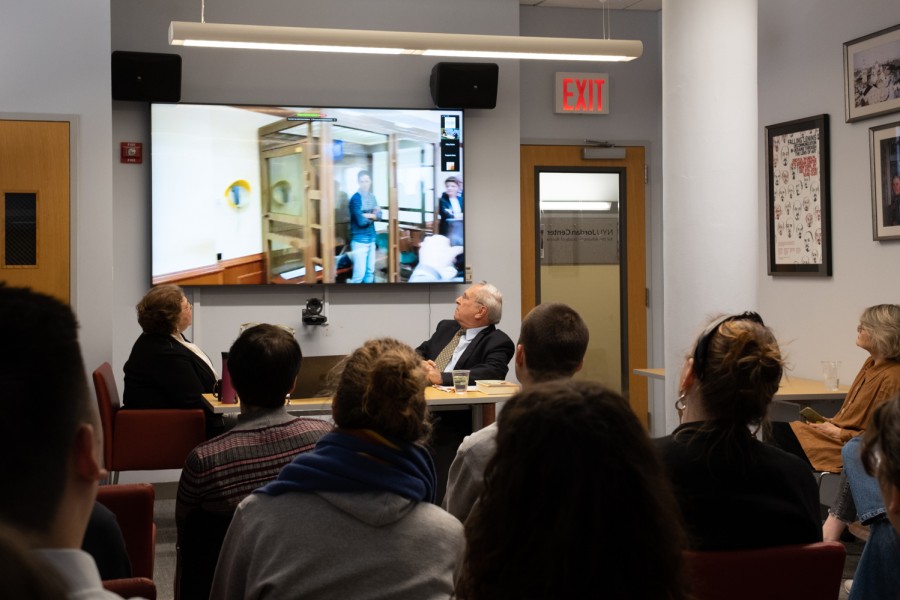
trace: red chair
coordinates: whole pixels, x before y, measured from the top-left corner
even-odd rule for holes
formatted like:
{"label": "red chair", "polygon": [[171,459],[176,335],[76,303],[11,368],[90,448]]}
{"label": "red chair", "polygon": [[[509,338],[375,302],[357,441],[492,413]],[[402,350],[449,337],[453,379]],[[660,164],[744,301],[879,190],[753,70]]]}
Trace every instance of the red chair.
{"label": "red chair", "polygon": [[846,552],[844,546],[837,542],[820,542],[806,545],[792,545],[749,550],[711,552],[685,551],[686,566],[692,586],[693,597],[697,600],[757,600],[762,597],[771,600],[838,600]]}
{"label": "red chair", "polygon": [[134,577],[132,578],[108,580],[103,581],[103,587],[107,590],[119,595],[123,598],[140,598],[148,600],[156,600],[157,596],[157,590],[154,582],[150,579]]}
{"label": "red chair", "polygon": [[100,486],[96,500],[114,513],[122,532],[132,569],[132,577],[124,579],[104,580],[104,587],[125,597],[141,597],[151,600],[156,598],[156,588],[153,581],[156,535],[156,526],[153,520],[155,493],[152,485],[145,483],[137,484],[111,485]]}
{"label": "red chair", "polygon": [[113,372],[109,363],[104,363],[93,372],[93,377],[104,438],[104,464],[111,474],[112,482],[117,483],[119,471],[138,470],[181,469],[190,450],[205,440],[205,415],[202,409],[156,409],[122,410]]}

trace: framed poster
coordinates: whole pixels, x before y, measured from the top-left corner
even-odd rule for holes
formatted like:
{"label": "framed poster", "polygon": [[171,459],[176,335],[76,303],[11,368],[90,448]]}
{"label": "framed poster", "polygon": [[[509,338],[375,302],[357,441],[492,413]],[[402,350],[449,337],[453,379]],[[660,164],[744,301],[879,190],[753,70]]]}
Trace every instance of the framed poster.
{"label": "framed poster", "polygon": [[892,27],[843,43],[844,61],[845,116],[846,123],[900,110],[900,24]]}
{"label": "framed poster", "polygon": [[900,239],[900,122],[870,128],[870,144],[873,229],[873,239],[877,241]]}
{"label": "framed poster", "polygon": [[831,276],[831,254],[828,114],[773,125],[766,127],[767,223],[768,275]]}

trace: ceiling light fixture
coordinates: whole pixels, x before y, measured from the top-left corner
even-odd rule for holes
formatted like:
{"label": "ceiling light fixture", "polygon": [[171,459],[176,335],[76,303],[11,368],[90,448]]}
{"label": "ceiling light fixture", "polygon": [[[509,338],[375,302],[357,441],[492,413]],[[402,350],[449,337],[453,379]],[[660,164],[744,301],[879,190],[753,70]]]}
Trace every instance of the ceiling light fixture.
{"label": "ceiling light fixture", "polygon": [[250,49],[438,56],[472,58],[565,60],[576,61],[629,61],[640,57],[644,49],[640,40],[625,40],[512,36],[335,29],[205,23],[172,21],[169,30],[169,45]]}

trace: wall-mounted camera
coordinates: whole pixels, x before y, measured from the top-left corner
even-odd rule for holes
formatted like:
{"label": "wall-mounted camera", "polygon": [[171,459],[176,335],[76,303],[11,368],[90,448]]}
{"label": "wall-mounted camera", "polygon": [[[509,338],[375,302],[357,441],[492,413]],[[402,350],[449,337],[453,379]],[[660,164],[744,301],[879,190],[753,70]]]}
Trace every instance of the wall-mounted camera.
{"label": "wall-mounted camera", "polygon": [[321,315],[324,305],[322,300],[316,297],[307,299],[306,306],[302,311],[302,320],[305,325],[324,325],[327,321],[327,317]]}

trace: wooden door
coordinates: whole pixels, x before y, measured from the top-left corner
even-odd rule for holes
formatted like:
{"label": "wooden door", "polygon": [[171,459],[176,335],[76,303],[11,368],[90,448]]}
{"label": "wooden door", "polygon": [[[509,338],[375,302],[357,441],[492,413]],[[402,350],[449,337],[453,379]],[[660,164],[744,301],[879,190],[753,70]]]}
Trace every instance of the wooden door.
{"label": "wooden door", "polygon": [[[604,382],[623,391],[635,412],[646,426],[649,421],[647,383],[645,378],[634,375],[632,370],[647,366],[647,312],[644,168],[644,147],[626,147],[625,158],[620,160],[587,160],[582,157],[583,146],[548,146],[524,145],[520,151],[522,303],[522,314],[526,315],[540,300],[540,265],[538,254],[539,220],[537,206],[537,183],[540,172],[548,170],[571,171],[609,170],[623,173],[625,191],[620,212],[622,229],[619,235],[624,242],[620,250],[620,267],[622,274],[621,314],[622,382]],[[592,309],[572,304],[580,312]],[[585,281],[583,286],[589,286],[591,282]]]}
{"label": "wooden door", "polygon": [[0,120],[0,280],[10,285],[28,287],[48,294],[68,303],[70,298],[70,126],[68,122],[44,121]]}

